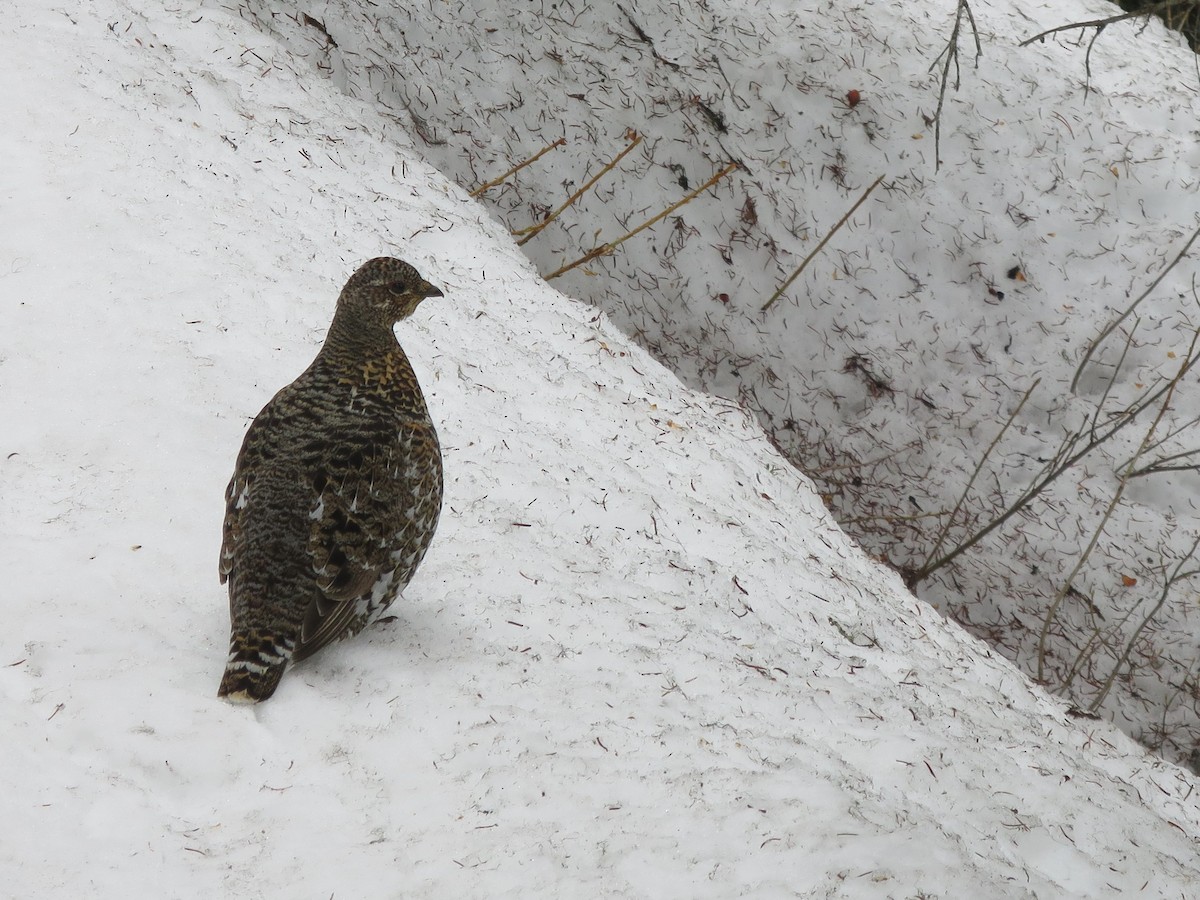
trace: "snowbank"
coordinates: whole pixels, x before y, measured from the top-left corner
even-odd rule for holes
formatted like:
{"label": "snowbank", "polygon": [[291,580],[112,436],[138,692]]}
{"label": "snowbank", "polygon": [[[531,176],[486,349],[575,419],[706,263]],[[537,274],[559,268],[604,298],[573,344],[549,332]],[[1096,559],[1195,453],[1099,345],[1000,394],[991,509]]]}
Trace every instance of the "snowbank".
{"label": "snowbank", "polygon": [[[214,4],[165,12],[152,3],[99,0],[81,12],[71,4],[12,10],[4,34],[4,204],[22,213],[3,227],[4,328],[0,331],[1,499],[9,625],[0,641],[0,702],[8,729],[0,786],[7,806],[0,843],[0,879],[13,895],[162,896],[651,897],[1174,896],[1200,883],[1194,781],[1101,723],[1073,721],[1010,666],[911,596],[836,529],[808,482],[781,461],[742,409],[693,394],[591,309],[542,284],[502,230],[415,153],[412,140],[396,123],[333,91],[282,48]],[[447,497],[441,532],[391,622],[294,670],[270,703],[248,710],[215,699],[226,639],[225,597],[216,577],[222,490],[248,417],[315,353],[342,281],[360,260],[385,252],[404,256],[447,291],[399,332],[423,382],[446,449]]]}

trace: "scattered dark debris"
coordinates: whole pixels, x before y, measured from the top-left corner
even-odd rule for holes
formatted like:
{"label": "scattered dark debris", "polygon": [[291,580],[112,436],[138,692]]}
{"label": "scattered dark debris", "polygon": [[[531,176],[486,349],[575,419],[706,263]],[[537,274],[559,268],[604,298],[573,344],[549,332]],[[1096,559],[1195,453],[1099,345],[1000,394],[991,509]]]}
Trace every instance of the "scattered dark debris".
{"label": "scattered dark debris", "polygon": [[324,23],[305,13],[301,13],[302,19],[304,25],[317,29],[324,36],[327,42],[327,47],[337,48],[339,46],[327,29]]}
{"label": "scattered dark debris", "polygon": [[843,367],[843,373],[855,373],[861,376],[866,383],[871,396],[876,397],[894,394],[894,390],[887,380],[873,372],[868,358],[859,354],[854,354],[847,358]]}

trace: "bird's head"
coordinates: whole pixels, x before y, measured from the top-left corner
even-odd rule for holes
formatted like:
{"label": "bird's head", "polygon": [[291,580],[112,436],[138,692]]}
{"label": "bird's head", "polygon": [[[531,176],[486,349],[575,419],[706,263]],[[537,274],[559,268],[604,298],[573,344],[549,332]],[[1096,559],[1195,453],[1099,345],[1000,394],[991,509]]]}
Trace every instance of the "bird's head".
{"label": "bird's head", "polygon": [[339,296],[338,307],[377,320],[382,320],[389,326],[409,316],[425,298],[443,296],[442,291],[424,279],[411,265],[396,258],[380,257],[366,262],[350,278]]}

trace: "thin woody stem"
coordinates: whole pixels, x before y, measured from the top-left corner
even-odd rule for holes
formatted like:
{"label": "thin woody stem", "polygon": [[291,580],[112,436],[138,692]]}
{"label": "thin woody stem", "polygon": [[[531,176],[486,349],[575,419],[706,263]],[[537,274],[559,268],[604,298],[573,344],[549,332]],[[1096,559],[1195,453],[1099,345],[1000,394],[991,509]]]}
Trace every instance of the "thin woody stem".
{"label": "thin woody stem", "polygon": [[779,288],[763,306],[759,312],[766,312],[779,298],[803,271],[815,256],[822,250],[825,245],[848,220],[886,176],[882,174],[868,187],[855,203],[842,217],[793,273]]}
{"label": "thin woody stem", "polygon": [[626,148],[592,178],[571,196],[556,210],[539,223],[514,232],[514,236],[522,236],[517,245],[523,245],[535,237],[561,214],[574,203],[606,174],[611,170],[630,152],[643,140],[640,135],[634,134],[631,142]]}
{"label": "thin woody stem", "polygon": [[491,188],[500,184],[512,175],[529,165],[551,150],[566,144],[566,138],[560,138],[531,157],[513,167],[502,175],[480,186],[470,193],[470,197],[478,197]]}
{"label": "thin woody stem", "polygon": [[619,246],[642,231],[652,226],[714,185],[723,177],[741,166],[738,162],[732,162],[700,187],[682,199],[613,242],[600,245],[578,259],[545,276],[545,280],[549,281],[566,273],[598,257],[610,254]]}

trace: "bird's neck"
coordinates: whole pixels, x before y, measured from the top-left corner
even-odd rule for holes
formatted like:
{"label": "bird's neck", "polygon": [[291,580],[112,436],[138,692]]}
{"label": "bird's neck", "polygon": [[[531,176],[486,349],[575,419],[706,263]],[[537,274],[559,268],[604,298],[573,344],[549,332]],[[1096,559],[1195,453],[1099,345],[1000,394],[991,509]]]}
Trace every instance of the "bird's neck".
{"label": "bird's neck", "polygon": [[403,354],[390,324],[373,320],[360,315],[349,315],[339,309],[335,315],[319,355],[345,360],[358,360],[383,357],[396,353]]}
{"label": "bird's neck", "polygon": [[315,364],[319,367],[330,367],[338,381],[350,387],[355,393],[366,391],[368,395],[384,400],[407,415],[421,415],[424,410],[424,404],[414,370],[389,325],[336,314]]}

